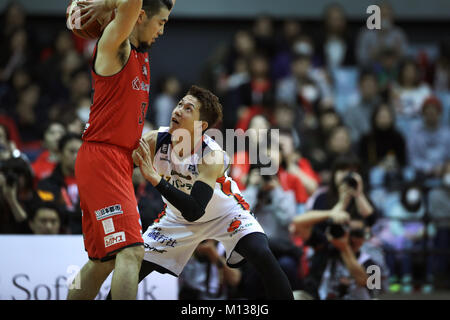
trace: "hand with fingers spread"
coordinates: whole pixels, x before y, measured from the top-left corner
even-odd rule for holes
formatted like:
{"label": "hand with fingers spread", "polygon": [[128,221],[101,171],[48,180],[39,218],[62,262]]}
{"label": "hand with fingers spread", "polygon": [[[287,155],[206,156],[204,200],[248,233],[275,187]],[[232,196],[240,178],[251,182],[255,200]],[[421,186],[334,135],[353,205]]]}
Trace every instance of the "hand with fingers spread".
{"label": "hand with fingers spread", "polygon": [[133,160],[139,167],[143,177],[154,185],[160,182],[160,177],[155,170],[152,162],[150,148],[148,144],[144,139],[140,139],[140,144],[138,148],[133,152]]}
{"label": "hand with fingers spread", "polygon": [[92,23],[97,20],[103,20],[106,14],[111,13],[112,9],[108,5],[108,0],[96,0],[86,1],[82,0],[77,2],[78,6],[81,7],[80,13],[80,17],[81,21],[87,21],[83,23],[84,27],[88,26]]}

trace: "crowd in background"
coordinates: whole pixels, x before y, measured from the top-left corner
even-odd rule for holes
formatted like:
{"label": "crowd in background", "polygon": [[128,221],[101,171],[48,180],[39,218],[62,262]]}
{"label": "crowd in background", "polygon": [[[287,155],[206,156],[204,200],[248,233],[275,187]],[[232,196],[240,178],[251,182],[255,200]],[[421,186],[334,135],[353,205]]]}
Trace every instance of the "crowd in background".
{"label": "crowd in background", "polygon": [[[279,130],[279,149],[270,151],[270,159],[279,165],[278,174],[271,176],[260,175],[260,164],[250,165],[249,145],[260,145],[268,136],[251,136],[244,148],[232,150],[234,161],[229,173],[237,182],[245,198],[267,234],[273,251],[295,290],[300,290],[306,297],[320,299],[370,299],[377,295],[367,288],[368,268],[374,265],[381,267],[384,292],[450,289],[450,64],[450,40],[436,43],[437,57],[428,57],[425,52],[415,52],[405,32],[397,25],[391,8],[387,3],[381,6],[382,30],[361,29],[356,38],[350,35],[344,7],[336,4],[328,6],[324,12],[321,36],[312,38],[299,20],[293,19],[277,22],[268,15],[255,18],[252,28],[238,31],[225,49],[213,51],[203,73],[202,84],[220,97],[224,110],[224,118],[218,129],[256,129]],[[27,23],[27,14],[20,5],[13,3],[4,12],[1,23],[0,100],[0,233],[81,234],[81,213],[74,171],[74,164],[91,103],[90,61],[94,42],[80,39],[64,28],[59,31],[51,47],[36,45],[33,26]],[[222,263],[223,248],[212,240],[200,245],[186,268],[188,275],[180,277],[180,298],[193,296],[204,299],[235,298],[262,298],[261,282],[250,265],[234,271]],[[152,93],[156,97],[144,131],[168,124],[173,106],[183,93],[184,84],[173,76],[157,80],[159,87]],[[135,168],[133,179],[144,231],[162,210],[162,199]],[[343,235],[338,235],[337,225],[345,226]]]}

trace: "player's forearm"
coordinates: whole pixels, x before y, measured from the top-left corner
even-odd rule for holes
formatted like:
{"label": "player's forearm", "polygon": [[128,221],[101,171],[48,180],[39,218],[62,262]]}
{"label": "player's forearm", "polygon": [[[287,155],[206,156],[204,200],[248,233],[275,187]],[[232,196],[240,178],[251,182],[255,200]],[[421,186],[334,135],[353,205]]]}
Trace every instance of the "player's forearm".
{"label": "player's forearm", "polygon": [[140,7],[142,7],[142,0],[104,0],[104,5],[108,10],[112,10],[117,9],[121,6],[128,3],[135,2],[140,4]]}
{"label": "player's forearm", "polygon": [[331,210],[319,210],[315,211],[310,211],[303,214],[299,216],[294,217],[292,223],[297,226],[312,226],[316,224],[324,221],[330,218]]}
{"label": "player's forearm", "polygon": [[202,217],[205,212],[206,207],[213,195],[213,189],[209,186],[201,181],[196,181],[193,186],[190,195],[179,190],[163,179],[160,179],[160,181],[155,187],[168,201],[180,211],[182,215],[187,221],[192,222],[197,220]]}

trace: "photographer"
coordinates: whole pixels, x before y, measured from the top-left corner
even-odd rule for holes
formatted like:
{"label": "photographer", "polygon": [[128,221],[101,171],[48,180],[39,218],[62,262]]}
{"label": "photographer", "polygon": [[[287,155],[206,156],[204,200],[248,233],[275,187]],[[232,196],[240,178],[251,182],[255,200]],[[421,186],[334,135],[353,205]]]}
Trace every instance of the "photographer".
{"label": "photographer", "polygon": [[369,300],[372,296],[367,286],[368,275],[366,272],[370,266],[380,266],[371,255],[371,252],[362,245],[365,243],[365,227],[364,220],[360,219],[354,219],[349,221],[348,228],[342,236],[336,237],[332,235],[333,231],[332,228],[327,229],[326,236],[333,248],[330,252],[329,258],[319,286],[319,296],[321,300],[340,299],[350,299]]}
{"label": "photographer", "polygon": [[361,176],[357,173],[359,169],[359,162],[355,157],[338,157],[333,164],[331,185],[319,189],[309,200],[307,204],[307,212],[299,216],[295,217],[290,227],[290,231],[302,238],[306,245],[311,246],[314,250],[314,254],[311,259],[310,273],[305,281],[306,291],[318,299],[318,287],[330,256],[330,251],[333,247],[330,243],[326,235],[326,231],[331,227],[333,231],[337,231],[341,236],[345,233],[342,226],[346,224],[352,219],[363,219],[366,226],[372,226],[375,222],[376,216],[374,208],[363,192],[363,182]]}
{"label": "photographer", "polygon": [[22,233],[26,231],[27,208],[27,204],[32,197],[32,188],[33,178],[31,168],[25,157],[15,146],[13,142],[9,140],[9,135],[6,127],[0,124],[0,233]]}

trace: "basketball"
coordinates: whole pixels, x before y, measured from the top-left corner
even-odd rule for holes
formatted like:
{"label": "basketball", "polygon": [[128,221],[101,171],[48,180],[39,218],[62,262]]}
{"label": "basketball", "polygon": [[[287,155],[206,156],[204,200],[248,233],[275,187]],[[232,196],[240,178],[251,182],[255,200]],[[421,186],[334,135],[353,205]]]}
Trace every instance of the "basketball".
{"label": "basketball", "polygon": [[108,23],[114,19],[114,12],[109,13],[86,26],[83,24],[87,23],[87,19],[81,20],[80,14],[81,6],[79,5],[77,0],[72,0],[72,1],[67,8],[66,13],[67,24],[68,28],[72,30],[73,33],[82,38],[87,39],[96,39],[100,37],[104,29],[108,24]]}

